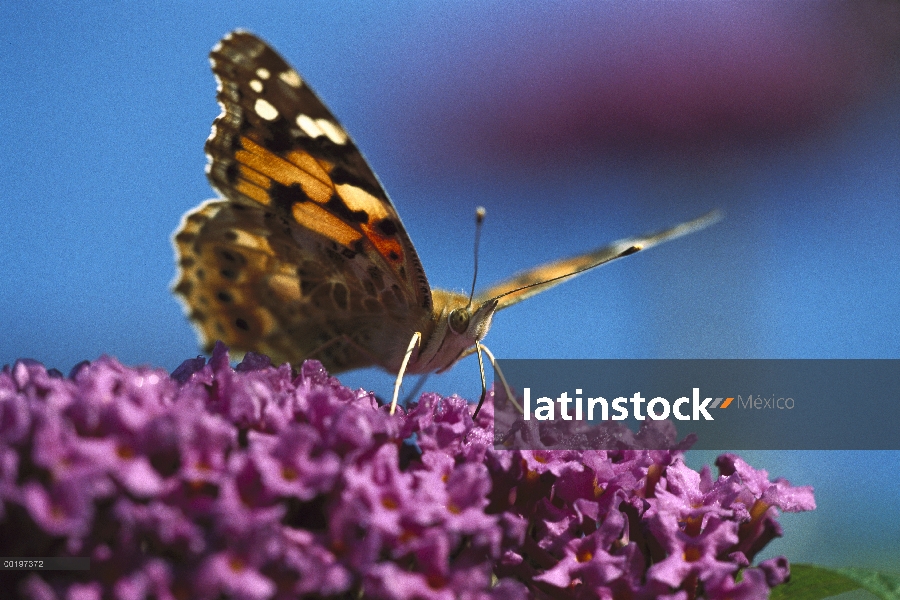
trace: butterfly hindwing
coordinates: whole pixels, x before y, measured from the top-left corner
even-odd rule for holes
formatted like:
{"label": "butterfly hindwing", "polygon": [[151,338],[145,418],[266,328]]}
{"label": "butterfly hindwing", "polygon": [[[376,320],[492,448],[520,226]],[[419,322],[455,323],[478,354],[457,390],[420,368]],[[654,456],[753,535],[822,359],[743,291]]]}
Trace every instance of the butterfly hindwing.
{"label": "butterfly hindwing", "polygon": [[181,295],[208,351],[218,339],[237,352],[252,350],[266,354],[276,363],[289,362],[296,364],[313,355],[334,372],[377,364],[376,352],[390,340],[396,314],[413,315],[381,274],[370,265],[366,271],[364,261],[351,261],[334,245],[308,234],[288,220],[262,208],[213,199],[186,215],[175,238],[181,272],[174,291]]}

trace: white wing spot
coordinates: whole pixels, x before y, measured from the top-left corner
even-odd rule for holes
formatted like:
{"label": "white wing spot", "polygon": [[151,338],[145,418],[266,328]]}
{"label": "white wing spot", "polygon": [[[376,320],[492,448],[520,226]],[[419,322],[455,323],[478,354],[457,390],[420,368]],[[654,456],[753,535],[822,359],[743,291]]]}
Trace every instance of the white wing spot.
{"label": "white wing spot", "polygon": [[256,100],[254,107],[255,112],[262,118],[269,121],[272,121],[278,118],[279,114],[278,110],[265,99],[260,98]]}
{"label": "white wing spot", "polygon": [[296,123],[301,130],[309,137],[314,138],[324,135],[336,144],[341,145],[345,144],[349,138],[342,128],[333,122],[325,118],[313,119],[305,114],[299,114],[296,119]]}
{"label": "white wing spot", "polygon": [[268,80],[270,76],[270,72],[266,69],[261,67],[256,70],[256,75],[262,80]]}
{"label": "white wing spot", "polygon": [[296,88],[300,88],[302,84],[302,80],[296,71],[290,70],[280,73],[278,77],[285,83],[292,87]]}
{"label": "white wing spot", "polygon": [[331,121],[323,118],[316,119],[316,123],[320,130],[335,144],[342,145],[346,143],[348,138],[347,134],[337,125]]}
{"label": "white wing spot", "polygon": [[305,114],[300,114],[296,119],[296,123],[305,134],[312,138],[317,137],[321,135],[325,135],[325,133],[314,120]]}
{"label": "white wing spot", "polygon": [[257,93],[261,93],[263,90],[263,84],[258,80],[254,79],[249,82],[249,85],[251,89]]}

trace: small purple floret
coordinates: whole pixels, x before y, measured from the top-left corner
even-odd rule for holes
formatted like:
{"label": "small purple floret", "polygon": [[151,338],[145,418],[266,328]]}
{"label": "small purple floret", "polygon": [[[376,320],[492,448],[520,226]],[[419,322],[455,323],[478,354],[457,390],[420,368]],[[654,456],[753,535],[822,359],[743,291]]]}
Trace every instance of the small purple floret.
{"label": "small purple floret", "polygon": [[394,417],[369,393],[345,388],[315,361],[306,361],[296,375],[288,366],[273,367],[266,356],[249,353],[235,369],[230,366],[227,349],[219,343],[210,359],[188,359],[170,375],[159,369],[125,367],[110,357],[79,365],[67,378],[30,360],[0,370],[0,556],[88,556],[90,571],[0,571],[0,588],[30,599],[187,598],[287,599],[307,596],[405,599],[582,598],[763,598],[790,576],[788,561],[783,556],[752,565],[758,551],[781,532],[777,512],[815,509],[812,490],[775,480],[731,454],[719,457],[717,479],[706,468],[698,474],[683,463],[683,445],[667,450],[566,451],[494,449],[492,394],[473,423],[472,406],[460,398],[423,394],[418,402]]}

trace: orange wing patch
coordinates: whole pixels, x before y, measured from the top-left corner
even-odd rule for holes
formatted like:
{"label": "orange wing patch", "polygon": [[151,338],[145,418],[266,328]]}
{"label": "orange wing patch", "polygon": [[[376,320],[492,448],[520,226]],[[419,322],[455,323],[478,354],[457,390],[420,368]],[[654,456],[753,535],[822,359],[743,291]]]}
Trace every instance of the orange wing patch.
{"label": "orange wing patch", "polygon": [[248,167],[285,186],[299,184],[304,193],[311,199],[320,203],[326,203],[333,193],[334,189],[331,179],[314,158],[307,153],[297,150],[290,152],[285,159],[267,150],[249,138],[242,136],[240,139],[243,150],[238,150],[233,157],[242,165]]}
{"label": "orange wing patch", "polygon": [[[292,150],[282,157],[269,151],[246,136],[240,136],[242,148],[234,156],[239,165],[240,180],[236,182],[235,189],[266,206],[273,203],[272,181],[289,189],[298,185],[304,196],[297,194],[290,208],[291,214],[299,224],[349,248],[364,235],[395,270],[405,262],[403,247],[395,235],[398,230],[393,209],[385,200],[377,197],[357,186],[347,183],[335,185],[320,161],[302,150]],[[341,201],[335,202],[335,193]],[[401,278],[405,280],[405,274],[400,272]],[[329,169],[334,167],[326,163]],[[357,227],[350,223],[357,222]]]}
{"label": "orange wing patch", "polygon": [[328,238],[348,248],[353,246],[354,242],[358,241],[362,236],[358,231],[317,204],[297,202],[290,209],[297,223]]}

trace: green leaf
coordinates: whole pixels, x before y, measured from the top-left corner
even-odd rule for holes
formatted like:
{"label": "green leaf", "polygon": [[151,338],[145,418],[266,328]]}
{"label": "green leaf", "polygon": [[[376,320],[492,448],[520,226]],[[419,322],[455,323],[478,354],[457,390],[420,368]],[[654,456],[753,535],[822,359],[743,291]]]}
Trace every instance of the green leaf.
{"label": "green leaf", "polygon": [[852,568],[831,569],[807,564],[791,564],[791,581],[772,589],[770,600],[818,600],[857,589],[863,589],[883,600],[900,600],[900,577],[868,569]]}
{"label": "green leaf", "polygon": [[900,576],[888,574],[868,569],[854,568],[844,568],[835,570],[836,572],[856,582],[864,589],[884,600],[900,600]]}
{"label": "green leaf", "polygon": [[863,587],[861,583],[857,580],[834,570],[807,564],[790,564],[791,577],[789,581],[772,589],[769,600],[818,600]]}

